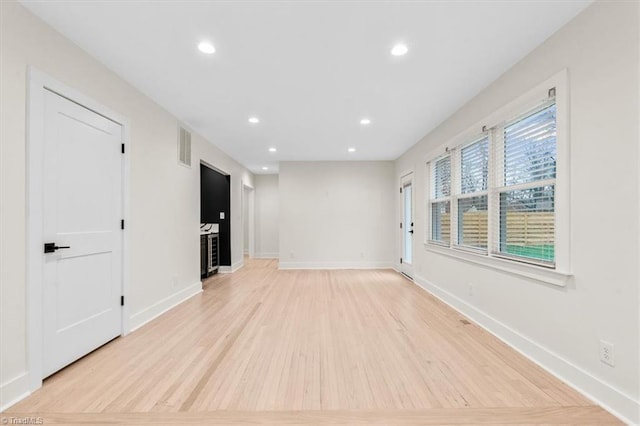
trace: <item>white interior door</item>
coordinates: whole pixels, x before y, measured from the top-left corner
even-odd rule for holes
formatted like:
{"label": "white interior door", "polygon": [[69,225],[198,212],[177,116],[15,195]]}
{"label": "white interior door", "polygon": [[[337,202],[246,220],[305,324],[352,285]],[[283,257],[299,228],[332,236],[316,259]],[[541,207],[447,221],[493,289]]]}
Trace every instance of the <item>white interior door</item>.
{"label": "white interior door", "polygon": [[402,272],[410,277],[413,277],[413,236],[414,232],[413,227],[413,175],[411,174],[401,178],[401,203],[402,207],[401,236],[402,254],[400,267]]}
{"label": "white interior door", "polygon": [[249,204],[248,200],[249,196],[249,189],[244,185],[242,193],[243,195],[242,201],[243,205],[242,211],[243,229],[243,255],[248,257],[249,253]]}
{"label": "white interior door", "polygon": [[243,221],[244,243],[244,254],[250,258],[255,257],[255,189],[246,185],[242,185],[243,195]]}
{"label": "white interior door", "polygon": [[43,246],[43,377],[46,377],[121,334],[122,320],[120,299],[122,292],[122,241],[121,220],[123,216],[122,163],[121,145],[123,138],[121,125],[47,90],[46,89],[44,119],[43,201],[43,244],[50,243],[48,249]]}

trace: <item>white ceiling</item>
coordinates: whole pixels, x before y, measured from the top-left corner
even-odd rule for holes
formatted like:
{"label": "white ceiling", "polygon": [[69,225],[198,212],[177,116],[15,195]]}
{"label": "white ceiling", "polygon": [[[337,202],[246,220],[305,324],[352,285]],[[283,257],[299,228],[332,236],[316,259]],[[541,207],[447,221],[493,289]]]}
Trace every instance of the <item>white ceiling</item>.
{"label": "white ceiling", "polygon": [[[394,160],[588,5],[590,0],[550,1],[307,1],[57,1],[21,1],[26,7],[238,161],[259,174],[265,165],[276,172],[279,160]],[[197,51],[197,43],[206,38],[214,44],[217,52],[209,57]],[[394,57],[388,52],[399,40],[407,44],[410,50],[405,57]],[[246,122],[253,114],[262,120],[257,126]],[[364,128],[358,122],[368,116],[373,122]],[[356,153],[347,153],[348,146],[358,148]],[[270,146],[278,148],[276,154],[267,152]]]}

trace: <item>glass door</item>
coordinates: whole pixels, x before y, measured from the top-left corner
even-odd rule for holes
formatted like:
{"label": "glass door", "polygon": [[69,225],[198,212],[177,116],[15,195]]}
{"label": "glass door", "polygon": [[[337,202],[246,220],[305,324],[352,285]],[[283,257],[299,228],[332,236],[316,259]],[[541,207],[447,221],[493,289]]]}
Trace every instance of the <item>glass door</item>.
{"label": "glass door", "polygon": [[401,252],[402,254],[400,268],[401,272],[413,278],[413,237],[414,233],[413,224],[413,174],[405,175],[401,180],[401,193],[402,215],[402,221],[400,225],[402,238],[401,243],[402,248]]}

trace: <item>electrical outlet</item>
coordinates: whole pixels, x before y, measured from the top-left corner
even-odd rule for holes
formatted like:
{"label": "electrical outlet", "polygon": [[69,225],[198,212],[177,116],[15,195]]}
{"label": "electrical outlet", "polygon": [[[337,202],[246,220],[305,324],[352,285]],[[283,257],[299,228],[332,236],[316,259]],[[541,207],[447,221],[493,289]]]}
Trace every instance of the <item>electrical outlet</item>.
{"label": "electrical outlet", "polygon": [[613,367],[615,366],[614,349],[614,344],[601,340],[600,343],[600,360],[604,363]]}
{"label": "electrical outlet", "polygon": [[474,284],[472,283],[468,283],[468,292],[469,296],[473,296],[474,294]]}

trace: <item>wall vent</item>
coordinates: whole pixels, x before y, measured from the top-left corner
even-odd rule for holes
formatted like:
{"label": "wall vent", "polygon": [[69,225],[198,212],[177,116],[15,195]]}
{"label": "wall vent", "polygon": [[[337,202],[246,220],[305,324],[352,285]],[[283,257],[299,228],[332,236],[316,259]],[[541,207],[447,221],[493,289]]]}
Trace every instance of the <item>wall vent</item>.
{"label": "wall vent", "polygon": [[179,126],[178,151],[178,159],[179,163],[186,166],[191,167],[191,133],[183,128]]}

